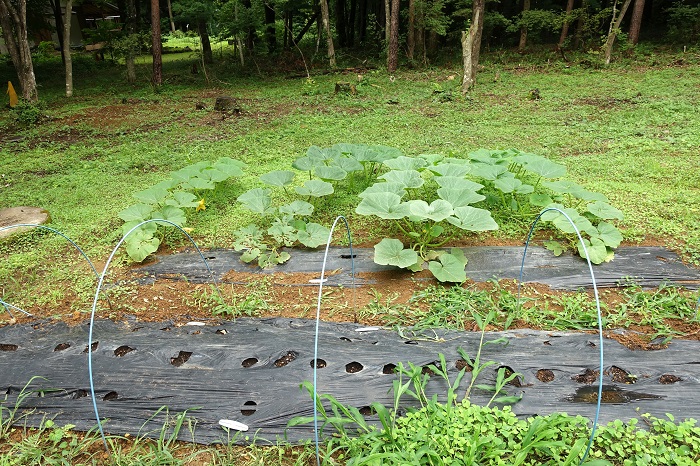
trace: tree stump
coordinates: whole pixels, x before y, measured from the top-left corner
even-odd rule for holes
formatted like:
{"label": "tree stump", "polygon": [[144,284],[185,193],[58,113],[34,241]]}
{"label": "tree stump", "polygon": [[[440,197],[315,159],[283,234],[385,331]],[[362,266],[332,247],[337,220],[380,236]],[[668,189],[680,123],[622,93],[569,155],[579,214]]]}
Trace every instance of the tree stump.
{"label": "tree stump", "polygon": [[341,93],[355,95],[357,94],[356,86],[355,85],[348,82],[336,82],[335,87],[335,94]]}
{"label": "tree stump", "polygon": [[[0,228],[18,224],[37,224],[42,225],[51,221],[50,215],[48,211],[44,209],[36,207],[21,206],[16,207],[0,209]],[[0,239],[6,238],[12,235],[31,230],[33,227],[18,227],[0,231]]]}
{"label": "tree stump", "polygon": [[214,110],[229,113],[240,113],[240,108],[235,98],[228,96],[221,96],[216,98]]}

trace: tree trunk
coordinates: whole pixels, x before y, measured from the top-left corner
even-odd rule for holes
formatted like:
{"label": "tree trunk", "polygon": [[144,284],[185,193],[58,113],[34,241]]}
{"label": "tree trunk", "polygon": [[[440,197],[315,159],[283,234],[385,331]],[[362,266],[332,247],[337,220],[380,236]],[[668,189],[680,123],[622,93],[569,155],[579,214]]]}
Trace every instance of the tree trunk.
{"label": "tree trunk", "polygon": [[327,38],[328,56],[329,60],[329,64],[331,68],[336,68],[336,62],[333,42],[333,38],[331,34],[330,27],[329,9],[328,5],[327,0],[320,0],[321,8],[322,19],[323,29],[325,33]]}
{"label": "tree trunk", "polygon": [[461,37],[463,64],[462,95],[464,95],[475,85],[480,49],[483,26],[483,18],[485,10],[485,0],[474,0],[471,26],[468,31],[463,31]]}
{"label": "tree trunk", "polygon": [[31,53],[28,41],[26,22],[26,8],[27,4],[26,0],[19,0],[16,6],[9,0],[0,0],[0,23],[6,47],[10,55],[17,73],[22,93],[23,98],[31,102],[38,102],[38,95],[35,74],[34,75]]}
{"label": "tree trunk", "polygon": [[162,51],[161,34],[160,19],[159,0],[151,0],[151,16],[152,38],[153,75],[152,80],[154,85],[158,86],[162,85]]}
{"label": "tree trunk", "polygon": [[358,39],[360,43],[364,43],[366,39],[367,25],[367,0],[359,0],[358,13]]}
{"label": "tree trunk", "polygon": [[175,32],[175,28],[174,19],[172,11],[172,7],[171,0],[167,0],[168,13],[169,17],[170,27],[171,32]]}
{"label": "tree trunk", "polygon": [[347,25],[348,23],[348,29],[347,38],[349,47],[353,47],[355,45],[357,16],[356,13],[358,7],[357,0],[350,0],[350,7],[349,11]]}
{"label": "tree trunk", "polygon": [[398,66],[398,49],[399,15],[400,0],[392,0],[389,47],[388,51],[387,66],[388,73],[394,73]]}
{"label": "tree trunk", "polygon": [[637,45],[639,39],[639,35],[641,27],[642,18],[645,5],[645,0],[635,0],[632,15],[628,37],[628,39],[633,45]]}
{"label": "tree trunk", "polygon": [[390,2],[393,0],[384,0],[385,23],[385,43],[388,45],[390,41],[391,27],[391,15]]}
{"label": "tree trunk", "polygon": [[273,7],[266,2],[264,7],[265,19],[265,25],[266,23],[265,35],[267,43],[269,53],[273,53],[277,49],[276,32],[275,22],[276,20],[276,15],[275,11]]}
{"label": "tree trunk", "polygon": [[[557,46],[558,49],[562,49],[564,43],[568,35],[569,23],[566,18],[563,23],[560,38]],[[566,10],[565,13],[567,18],[573,9],[574,4],[574,0],[567,0]]]}
{"label": "tree trunk", "polygon": [[[135,0],[127,0],[126,9],[126,17],[125,24],[128,37],[134,33],[136,25],[136,11]],[[126,52],[125,59],[127,74],[127,82],[132,84],[136,82],[135,53],[130,43]]]}
{"label": "tree trunk", "polygon": [[63,38],[64,29],[63,18],[61,12],[60,0],[51,0],[50,3],[53,11],[56,29],[56,32],[62,56],[62,61],[65,67],[64,39]]}
{"label": "tree trunk", "polygon": [[71,28],[72,4],[73,0],[66,0],[65,13],[63,40],[63,53],[65,64],[65,75],[66,97],[70,98],[73,94],[73,78],[72,61],[70,45]]}
{"label": "tree trunk", "polygon": [[606,42],[603,47],[605,60],[605,64],[609,65],[611,61],[611,58],[614,42],[619,31],[620,25],[624,17],[631,2],[631,0],[625,0],[624,4],[619,12],[619,16],[616,16],[617,11],[616,9],[617,3],[616,1],[613,7],[613,16],[611,20],[609,32]]}
{"label": "tree trunk", "polygon": [[338,39],[338,44],[340,48],[347,47],[346,15],[345,6],[345,0],[336,0],[335,6],[336,20],[336,31]]}
{"label": "tree trunk", "polygon": [[409,0],[408,13],[408,22],[407,45],[407,56],[409,60],[414,60],[415,44],[415,0]]}
{"label": "tree trunk", "polygon": [[[526,47],[527,35],[527,26],[522,26],[520,30],[520,38],[518,48],[518,52],[524,52]],[[530,10],[531,4],[531,0],[523,0],[523,16]]]}
{"label": "tree trunk", "polygon": [[202,47],[202,51],[204,63],[209,64],[213,63],[213,57],[210,40],[207,29],[207,25],[206,21],[200,20],[197,25],[201,43]]}
{"label": "tree trunk", "polygon": [[320,12],[317,8],[314,12],[309,18],[307,22],[302,29],[293,40],[294,45],[298,44],[311,27],[318,19]]}

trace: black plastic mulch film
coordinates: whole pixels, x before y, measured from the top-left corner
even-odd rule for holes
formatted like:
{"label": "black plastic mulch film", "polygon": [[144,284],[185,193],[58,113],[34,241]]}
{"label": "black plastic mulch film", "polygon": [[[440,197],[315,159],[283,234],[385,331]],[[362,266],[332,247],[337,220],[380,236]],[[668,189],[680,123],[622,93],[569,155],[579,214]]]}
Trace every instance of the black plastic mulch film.
{"label": "black plastic mulch film", "polygon": [[[93,358],[94,382],[98,406],[108,434],[159,432],[165,419],[162,414],[143,425],[164,405],[172,415],[186,410],[197,421],[193,439],[201,444],[227,440],[227,433],[217,424],[220,419],[234,420],[249,425],[248,440],[285,438],[292,442],[313,438],[312,424],[286,429],[287,422],[295,416],[312,416],[312,397],[299,386],[313,377],[314,320],[270,319],[240,319],[234,322],[209,322],[205,327],[156,323],[96,321],[94,331]],[[40,323],[0,327],[0,394],[10,408],[31,377],[37,376],[30,385],[31,394],[21,403],[24,409],[34,409],[28,424],[37,425],[45,418],[54,418],[59,425],[70,423],[85,431],[96,426],[90,395],[87,365],[87,323],[73,328],[62,323]],[[392,369],[400,362],[424,366],[438,362],[440,352],[445,355],[452,379],[461,365],[458,346],[474,357],[480,334],[454,331],[425,332],[408,340],[389,330],[357,331],[363,327],[353,324],[320,323],[318,379],[318,394],[333,394],[340,402],[363,409],[373,402],[392,404],[391,384],[397,376]],[[493,383],[497,368],[505,366],[524,375],[507,388],[508,394],[524,396],[512,409],[522,417],[560,411],[592,417],[595,411],[599,347],[595,334],[518,331],[487,333],[486,341],[505,336],[509,344],[486,344],[481,361],[493,360],[498,363],[482,373],[482,383]],[[700,387],[700,342],[673,340],[666,350],[632,351],[608,338],[605,342],[606,365],[601,421],[626,420],[646,412],[660,417],[669,412],[677,418],[700,418],[700,403],[696,402]],[[439,376],[431,376],[426,393],[444,395],[447,387]],[[476,390],[471,401],[484,405],[492,394]],[[364,409],[368,420],[376,420],[369,409]],[[181,432],[181,439],[192,439],[189,432]],[[469,373],[461,385],[469,382]]]}

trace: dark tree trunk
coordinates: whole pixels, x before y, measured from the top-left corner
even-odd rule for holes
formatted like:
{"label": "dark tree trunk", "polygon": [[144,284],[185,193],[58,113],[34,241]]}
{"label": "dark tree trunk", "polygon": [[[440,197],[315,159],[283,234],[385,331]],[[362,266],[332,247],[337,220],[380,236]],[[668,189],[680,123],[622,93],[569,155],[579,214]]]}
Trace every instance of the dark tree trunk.
{"label": "dark tree trunk", "polygon": [[152,39],[153,74],[152,81],[155,86],[159,86],[162,85],[162,49],[161,36],[160,13],[158,0],[151,0],[151,17]]}
{"label": "dark tree trunk", "polygon": [[314,22],[318,21],[320,14],[320,5],[317,5],[314,12],[312,16],[311,15],[302,29],[293,40],[294,44],[298,44],[302,39],[305,34],[309,31]]}
{"label": "dark tree trunk", "polygon": [[[127,0],[125,26],[127,34],[128,35],[134,34],[136,27],[136,9],[135,0]],[[126,52],[125,60],[127,71],[127,82],[132,84],[136,82],[135,56],[137,51],[130,46]]]}
{"label": "dark tree trunk", "polygon": [[203,59],[205,63],[209,64],[213,63],[213,57],[210,40],[208,33],[207,26],[207,22],[203,20],[199,20],[197,25],[200,38],[202,46]]}
{"label": "dark tree trunk", "polygon": [[19,0],[15,6],[10,0],[0,0],[0,25],[5,43],[17,73],[22,93],[23,98],[31,102],[38,102],[38,95],[35,75],[33,69],[32,59],[28,41],[26,23],[26,0]]}
{"label": "dark tree trunk", "polygon": [[345,0],[336,0],[335,6],[336,20],[336,31],[338,38],[338,44],[341,48],[347,46],[347,39],[346,16],[346,7]]}
{"label": "dark tree trunk", "polygon": [[[563,23],[560,38],[558,44],[558,49],[562,49],[563,45],[567,38],[568,34],[569,26],[569,22],[565,19]],[[574,4],[574,0],[567,0],[567,2],[565,14],[568,16],[573,9]]]}
{"label": "dark tree trunk", "polygon": [[398,66],[398,47],[399,25],[399,12],[400,0],[391,0],[391,10],[390,33],[387,66],[388,72],[392,73],[396,71]]}
{"label": "dark tree trunk", "polygon": [[408,13],[408,21],[407,44],[407,56],[409,60],[414,60],[415,42],[415,0],[409,0]]}
{"label": "dark tree trunk", "polygon": [[628,40],[634,45],[638,43],[642,20],[645,4],[645,0],[635,0],[632,14],[629,32],[628,36]]}
{"label": "dark tree trunk", "polygon": [[352,47],[355,45],[356,35],[356,21],[357,0],[350,0],[350,6],[348,22],[348,32],[347,36],[348,46]]}
{"label": "dark tree trunk", "polygon": [[173,15],[172,8],[171,0],[167,0],[168,16],[169,16],[170,28],[171,32],[175,32],[175,27]]}
{"label": "dark tree trunk", "polygon": [[60,0],[51,0],[50,2],[54,17],[56,28],[56,32],[59,44],[61,51],[62,61],[65,67],[66,60],[66,56],[64,46],[64,41],[63,37],[64,29],[63,18],[61,12]]}
{"label": "dark tree trunk", "polygon": [[266,23],[265,35],[269,53],[273,52],[277,49],[276,30],[275,26],[276,14],[274,8],[265,2],[264,12],[265,10],[265,25]]}
{"label": "dark tree trunk", "polygon": [[367,0],[359,0],[358,9],[358,39],[360,43],[364,43],[366,39],[367,25]]}
{"label": "dark tree trunk", "polygon": [[[522,26],[520,30],[520,38],[518,48],[519,52],[524,52],[526,47],[527,39],[527,26]],[[524,14],[530,10],[531,4],[530,0],[523,0],[523,8],[522,10]]]}
{"label": "dark tree trunk", "polygon": [[[253,27],[249,28],[245,38],[245,45],[247,49],[252,52],[254,50],[254,46],[256,39],[256,33]],[[240,0],[244,8],[249,9],[252,7],[251,0]]]}

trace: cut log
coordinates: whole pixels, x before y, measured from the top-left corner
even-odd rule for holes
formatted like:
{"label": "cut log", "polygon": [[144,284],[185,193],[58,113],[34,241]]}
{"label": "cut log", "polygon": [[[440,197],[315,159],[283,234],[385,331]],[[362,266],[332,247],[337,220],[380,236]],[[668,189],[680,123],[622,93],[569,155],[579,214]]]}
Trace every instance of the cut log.
{"label": "cut log", "polygon": [[[16,207],[0,209],[0,228],[6,227],[19,224],[35,224],[42,225],[51,221],[50,215],[48,211],[44,209],[36,207],[21,206]],[[19,227],[0,230],[0,239],[6,238],[12,235],[28,231],[33,227]]]}
{"label": "cut log", "polygon": [[221,96],[216,98],[214,110],[223,112],[234,113],[240,113],[240,108],[235,98],[228,96]]}

